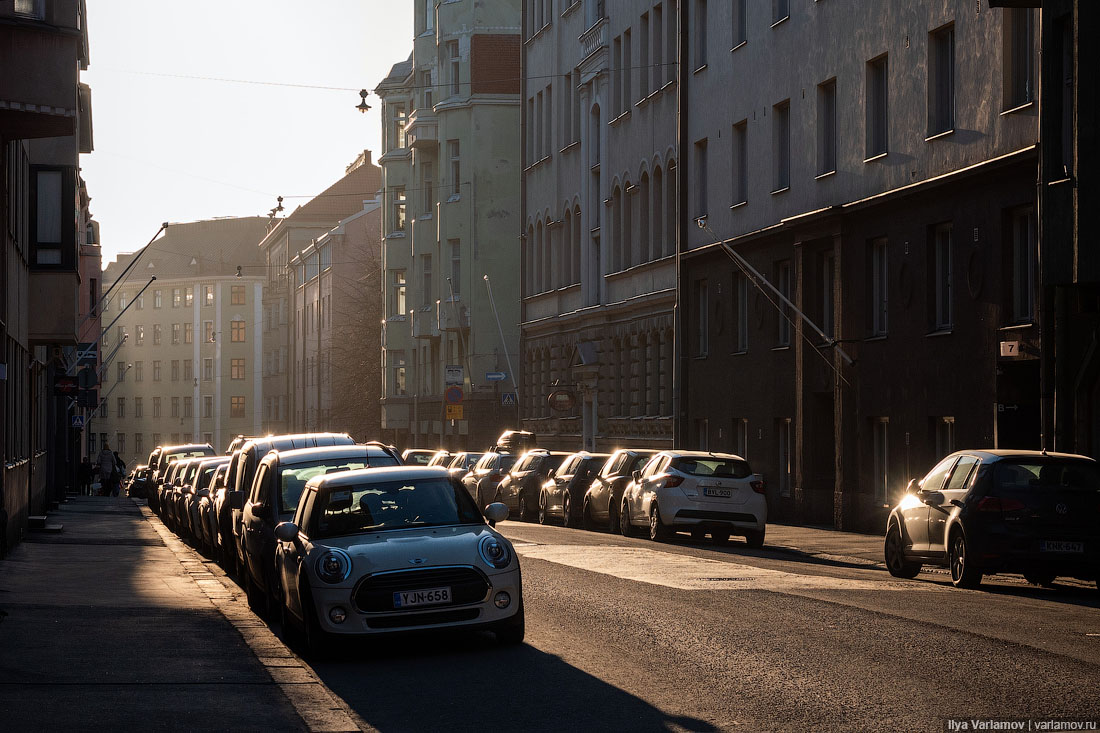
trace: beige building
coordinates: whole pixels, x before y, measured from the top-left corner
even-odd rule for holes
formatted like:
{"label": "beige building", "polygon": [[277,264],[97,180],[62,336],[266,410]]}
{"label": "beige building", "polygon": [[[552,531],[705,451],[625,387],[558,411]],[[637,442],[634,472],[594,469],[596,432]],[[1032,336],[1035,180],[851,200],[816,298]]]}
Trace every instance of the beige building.
{"label": "beige building", "polygon": [[[523,393],[524,427],[539,434],[541,444],[568,449],[607,450],[624,446],[671,447],[673,435],[674,306],[676,302],[677,144],[676,56],[678,27],[676,2],[582,0],[554,12],[552,3],[525,3],[524,176],[523,356],[526,388]],[[564,397],[552,410],[548,397]]]}
{"label": "beige building", "polygon": [[[383,101],[383,195],[382,236],[384,317],[383,330],[384,364],[382,410],[383,435],[401,445],[483,447],[504,429],[519,424],[514,390],[521,383],[519,354],[520,110],[520,2],[462,3],[427,0],[414,4],[416,36],[410,59],[395,65],[376,90]],[[491,285],[499,318],[495,316],[487,283]]]}
{"label": "beige building", "polygon": [[262,267],[256,242],[263,238],[269,220],[262,217],[212,220],[169,225],[166,234],[137,253],[121,256],[104,270],[104,287],[109,289],[134,258],[139,259],[102,309],[105,330],[100,346],[103,359],[99,410],[86,429],[89,453],[94,454],[106,442],[130,465],[143,462],[155,445],[195,441],[208,442],[222,451],[236,434],[258,435],[262,420]]}

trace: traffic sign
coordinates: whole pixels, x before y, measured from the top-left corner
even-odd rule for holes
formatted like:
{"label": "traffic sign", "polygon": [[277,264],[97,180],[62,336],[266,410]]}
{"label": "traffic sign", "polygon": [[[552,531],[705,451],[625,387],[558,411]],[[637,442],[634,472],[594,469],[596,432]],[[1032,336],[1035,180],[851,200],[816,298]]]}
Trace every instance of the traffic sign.
{"label": "traffic sign", "polygon": [[78,366],[96,366],[98,359],[98,342],[80,342],[77,349]]}
{"label": "traffic sign", "polygon": [[464,409],[462,404],[447,404],[445,407],[445,417],[449,420],[463,420],[463,413]]}
{"label": "traffic sign", "polygon": [[461,388],[457,386],[451,386],[446,389],[444,395],[446,404],[457,404],[462,402],[463,398],[463,392]]}
{"label": "traffic sign", "polygon": [[507,372],[485,372],[485,379],[488,381],[504,381],[507,377]]}
{"label": "traffic sign", "polygon": [[515,406],[517,403],[517,397],[515,392],[505,392],[501,394],[501,402],[502,406]]}
{"label": "traffic sign", "polygon": [[56,374],[54,377],[53,390],[55,396],[70,395],[75,395],[79,387],[76,375]]}
{"label": "traffic sign", "polygon": [[72,415],[71,418],[71,426],[74,428],[83,428],[85,425],[85,417],[82,415]]}
{"label": "traffic sign", "polygon": [[450,386],[454,385],[461,386],[464,381],[463,367],[460,365],[445,365],[445,385]]}

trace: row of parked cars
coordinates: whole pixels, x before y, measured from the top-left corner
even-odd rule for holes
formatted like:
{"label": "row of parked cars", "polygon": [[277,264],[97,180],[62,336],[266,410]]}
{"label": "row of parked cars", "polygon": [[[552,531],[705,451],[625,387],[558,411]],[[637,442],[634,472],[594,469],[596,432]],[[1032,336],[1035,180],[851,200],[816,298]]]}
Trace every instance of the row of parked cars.
{"label": "row of parked cars", "polygon": [[[653,540],[661,540],[676,532],[689,532],[697,541],[708,537],[722,545],[732,536],[742,536],[750,547],[762,547],[765,538],[767,513],[764,481],[744,458],[731,454],[700,451],[625,449],[611,453],[569,452],[529,448],[507,432],[499,445],[483,453],[435,451],[420,449],[406,451],[406,461],[445,468],[460,481],[479,507],[499,502],[522,521],[555,522],[592,530],[599,529],[630,535],[646,533]],[[521,450],[515,450],[511,443],[521,443]]]}
{"label": "row of parked cars", "polygon": [[479,507],[452,474],[439,467],[407,466],[394,448],[378,442],[358,444],[347,434],[318,433],[237,439],[222,456],[209,443],[157,447],[129,483],[130,495],[143,497],[171,530],[220,563],[244,587],[250,606],[264,617],[279,619],[289,642],[311,652],[321,652],[347,636],[454,626],[489,629],[504,643],[519,643],[525,634],[518,557],[507,540],[492,528],[509,513],[500,503]]}

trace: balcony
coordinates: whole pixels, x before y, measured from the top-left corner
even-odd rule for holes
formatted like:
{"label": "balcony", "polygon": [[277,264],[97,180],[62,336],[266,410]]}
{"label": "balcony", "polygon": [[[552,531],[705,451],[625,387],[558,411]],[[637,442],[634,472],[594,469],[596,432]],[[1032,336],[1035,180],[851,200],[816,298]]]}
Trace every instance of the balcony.
{"label": "balcony", "polygon": [[409,117],[406,129],[407,145],[411,148],[433,148],[439,145],[438,134],[438,120],[434,112],[429,108],[415,109]]}
{"label": "balcony", "polygon": [[421,339],[434,338],[438,338],[440,334],[437,315],[433,306],[426,309],[417,309],[412,312],[413,319],[412,328],[412,332],[413,338]]}
{"label": "balcony", "polygon": [[606,17],[599,19],[587,30],[579,37],[582,52],[581,55],[582,60],[587,58],[591,55],[607,46],[607,33],[608,21]]}
{"label": "balcony", "polygon": [[78,305],[77,301],[80,291],[79,275],[74,271],[32,271],[30,275],[28,304],[30,340],[34,345],[75,345],[77,341],[77,323]]}
{"label": "balcony", "polygon": [[470,328],[469,310],[465,304],[454,302],[438,301],[437,308],[438,331],[453,331],[466,330]]}

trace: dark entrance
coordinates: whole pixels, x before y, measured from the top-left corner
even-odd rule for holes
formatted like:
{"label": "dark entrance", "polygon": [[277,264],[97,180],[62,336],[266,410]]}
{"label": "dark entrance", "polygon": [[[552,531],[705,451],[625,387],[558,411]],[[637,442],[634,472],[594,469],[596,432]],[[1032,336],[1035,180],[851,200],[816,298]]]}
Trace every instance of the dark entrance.
{"label": "dark entrance", "polygon": [[997,387],[997,448],[1039,450],[1041,446],[1041,432],[1039,374],[1039,360],[1004,361],[998,364]]}

